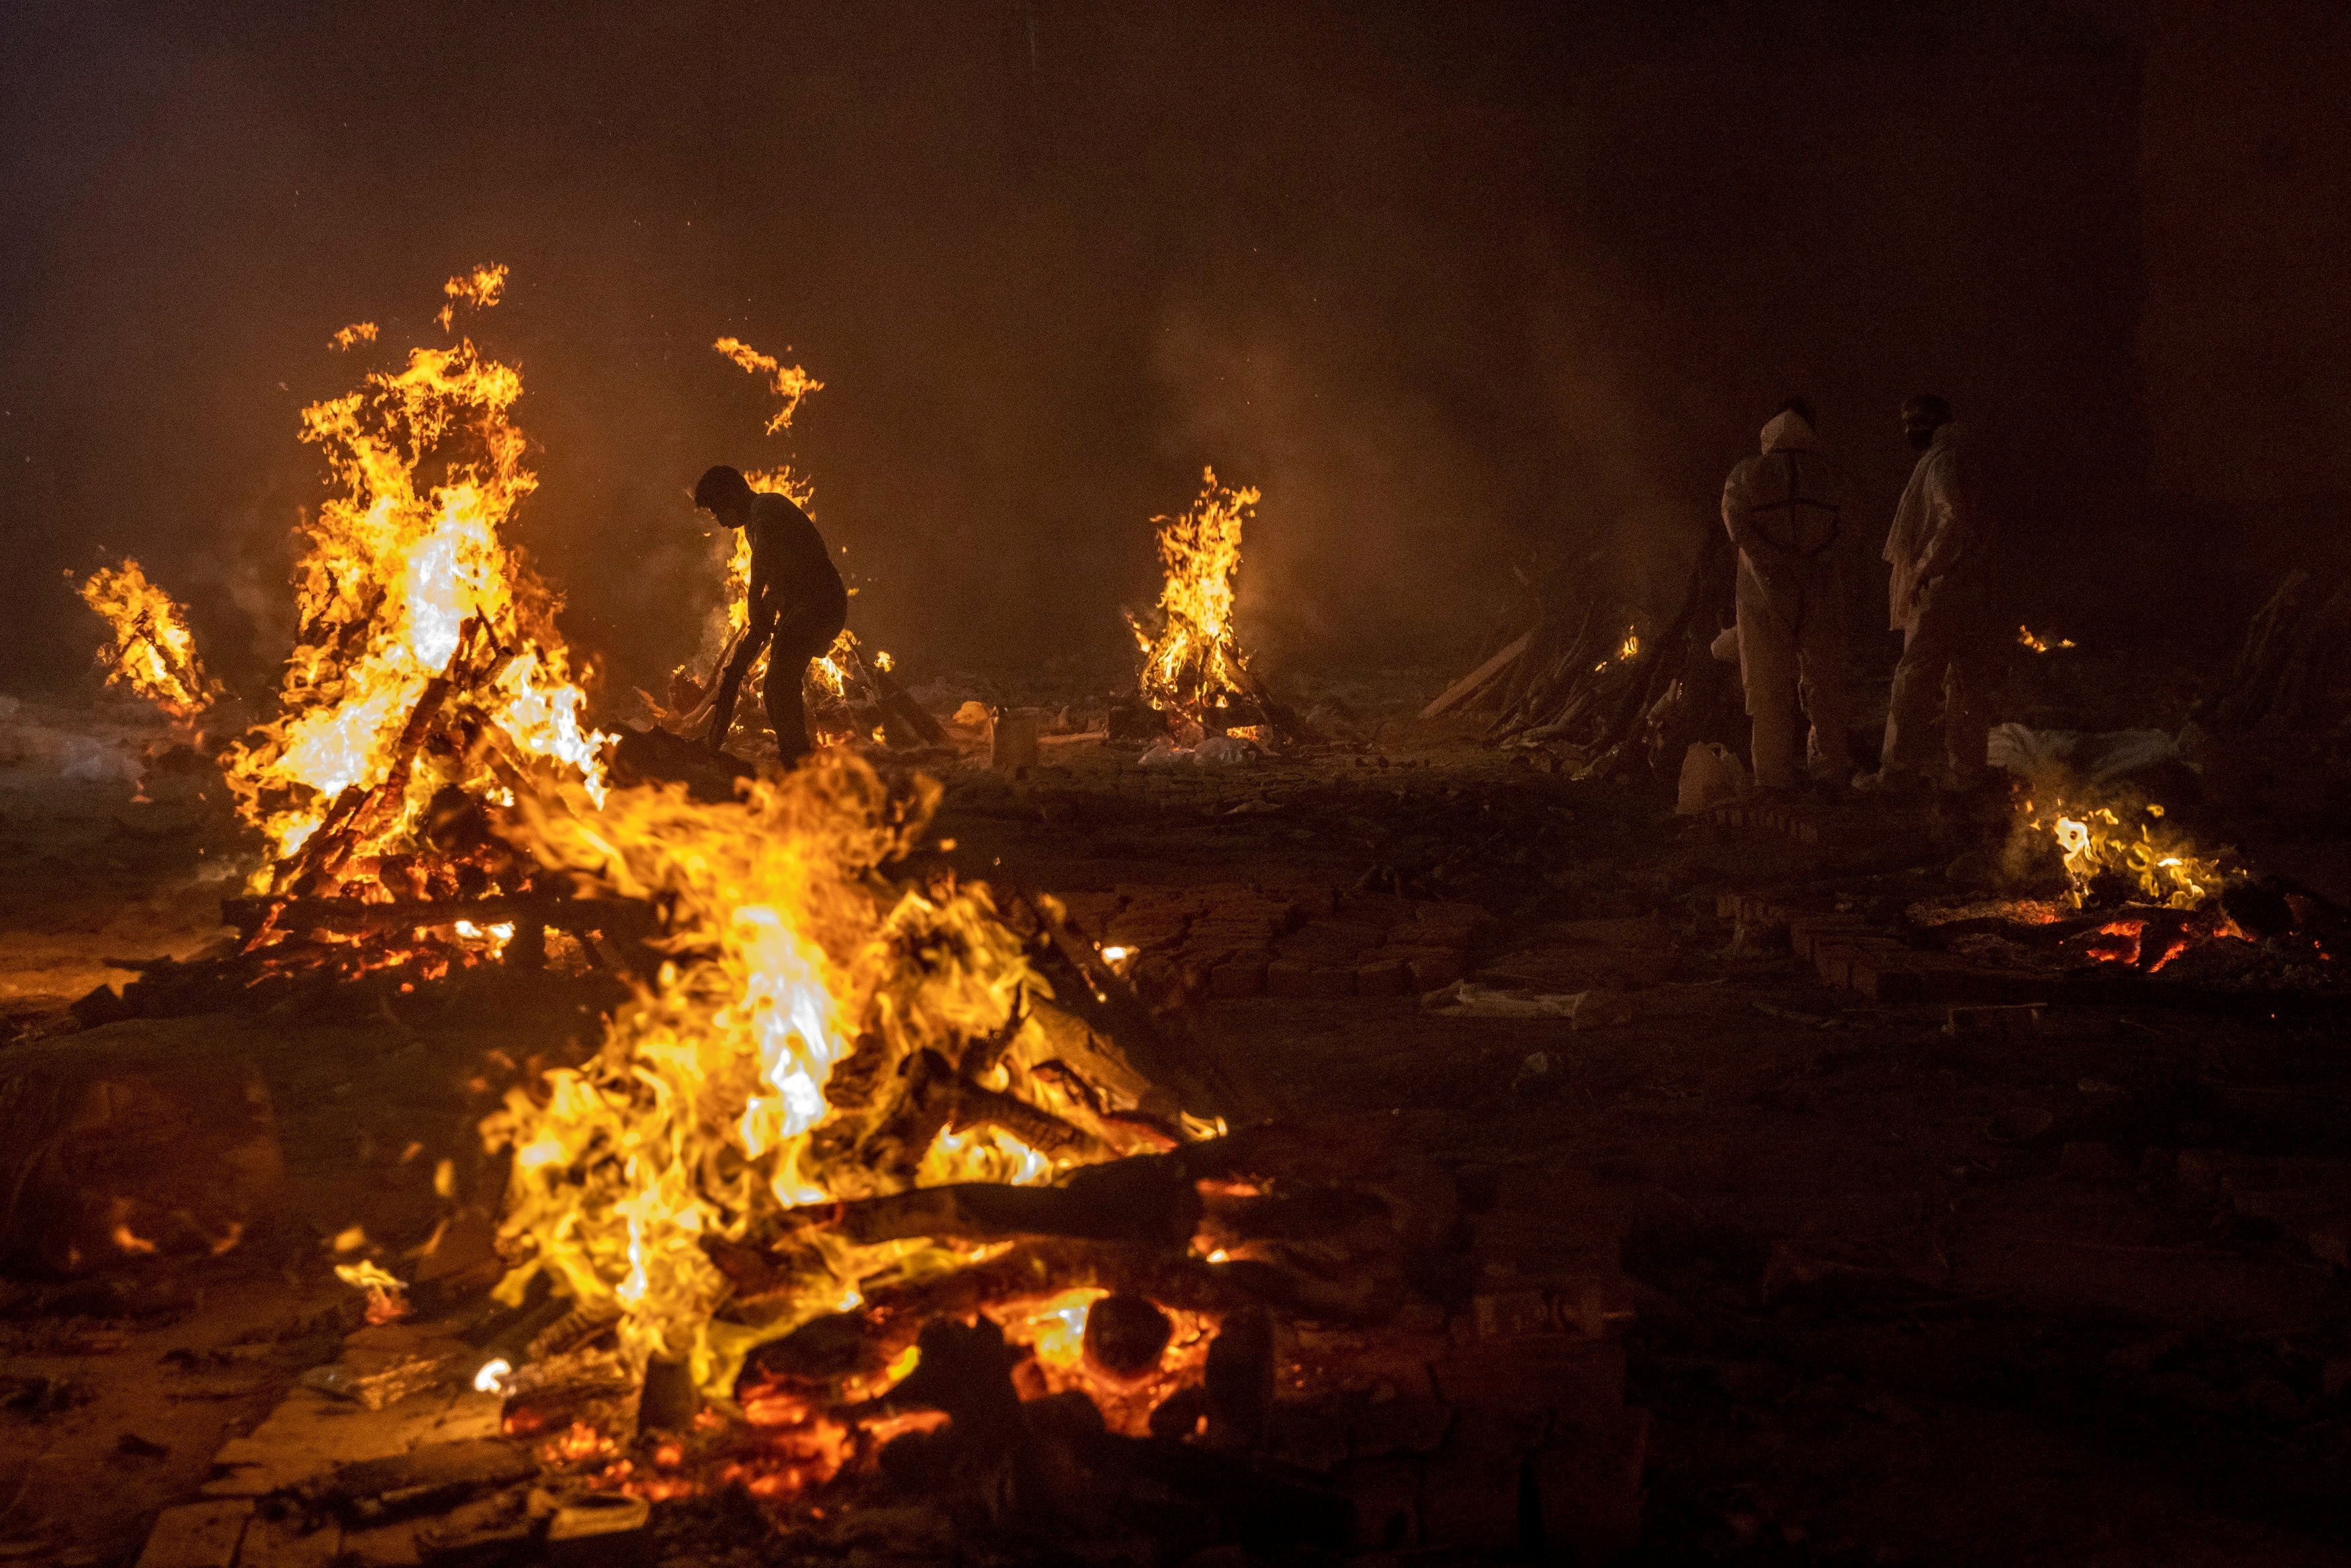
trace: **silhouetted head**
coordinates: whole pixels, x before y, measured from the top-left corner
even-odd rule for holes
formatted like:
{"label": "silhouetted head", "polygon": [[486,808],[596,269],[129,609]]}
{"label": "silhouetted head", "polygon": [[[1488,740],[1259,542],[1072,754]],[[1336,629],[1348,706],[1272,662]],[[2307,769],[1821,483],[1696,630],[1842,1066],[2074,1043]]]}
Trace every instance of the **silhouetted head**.
{"label": "silhouetted head", "polygon": [[747,522],[754,493],[740,471],[731,466],[720,464],[713,466],[705,472],[695,485],[694,498],[696,508],[710,512],[724,524],[739,529]]}
{"label": "silhouetted head", "polygon": [[1910,445],[1922,452],[1931,445],[1937,431],[1952,421],[1953,416],[1948,401],[1938,395],[1924,392],[1908,399],[1903,406],[1901,415],[1906,439]]}
{"label": "silhouetted head", "polygon": [[1787,399],[1775,411],[1775,416],[1780,413],[1794,413],[1809,427],[1817,431],[1819,423],[1812,406],[1806,399],[1798,396]]}

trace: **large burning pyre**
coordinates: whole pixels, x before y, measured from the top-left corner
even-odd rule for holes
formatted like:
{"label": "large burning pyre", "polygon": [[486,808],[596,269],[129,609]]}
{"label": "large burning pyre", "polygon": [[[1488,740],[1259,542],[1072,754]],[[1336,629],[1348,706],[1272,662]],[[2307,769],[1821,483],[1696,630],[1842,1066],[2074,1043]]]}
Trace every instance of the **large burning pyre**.
{"label": "large burning pyre", "polygon": [[[466,807],[506,806],[541,782],[560,777],[601,794],[601,735],[583,725],[584,697],[553,620],[560,603],[502,535],[515,507],[537,484],[510,410],[521,393],[520,376],[460,335],[453,347],[413,348],[402,369],[371,373],[359,389],[304,410],[302,438],[321,448],[337,490],[302,521],[295,580],[298,630],[277,691],[279,713],[233,745],[225,760],[228,779],[275,851],[254,890],[382,898],[430,894],[435,866],[425,838]],[[507,269],[488,265],[450,281],[439,321],[451,330],[456,308],[485,309],[497,303]]]}
{"label": "large burning pyre", "polygon": [[[822,1398],[772,1366],[757,1381],[763,1422],[844,1432],[838,1407],[882,1398],[916,1366],[915,1333],[938,1314],[913,1299],[935,1286],[1033,1349],[1045,1393],[1095,1366],[1108,1410],[1130,1428],[1200,1366],[1229,1289],[1198,1274],[1174,1315],[1120,1298],[1130,1326],[1087,1361],[1092,1308],[1127,1276],[1086,1249],[1104,1241],[1210,1269],[1237,1266],[1240,1253],[1193,1254],[1205,1183],[1246,1195],[1230,1170],[1163,1163],[1220,1126],[1198,1119],[1081,1015],[1112,1005],[1120,983],[1043,898],[1024,899],[1009,923],[984,885],[894,880],[888,868],[919,849],[938,787],[920,778],[890,783],[846,750],[711,803],[678,785],[615,776],[553,619],[558,602],[500,533],[533,482],[511,414],[520,379],[462,336],[304,413],[304,436],[327,452],[336,491],[301,526],[298,639],[278,691],[278,714],[226,748],[223,764],[270,854],[253,881],[266,915],[241,956],[266,961],[296,934],[338,930],[350,951],[380,955],[451,926],[493,953],[514,934],[463,917],[496,905],[532,929],[559,906],[594,910],[577,929],[630,929],[628,950],[583,942],[578,961],[614,969],[628,989],[595,1053],[516,1089],[482,1130],[512,1161],[499,1250],[510,1267],[499,1294],[518,1303],[543,1279],[632,1378],[648,1364],[682,1365],[710,1397],[730,1402],[746,1353],[827,1317],[862,1312],[861,1371],[828,1381]],[[92,585],[93,604],[116,606],[121,666],[176,712],[208,690],[169,601],[127,571]],[[452,281],[441,321],[495,304],[506,274],[489,266]],[[817,383],[735,343],[729,356],[772,373],[789,408]],[[790,1483],[822,1479],[847,1449],[811,1436]],[[1019,1237],[1060,1237],[1084,1255],[1015,1256]],[[397,1280],[366,1262],[349,1276],[387,1300]],[[1098,1165],[1103,1180],[1064,1194],[1048,1184]],[[339,348],[374,340],[359,327],[336,335]]]}

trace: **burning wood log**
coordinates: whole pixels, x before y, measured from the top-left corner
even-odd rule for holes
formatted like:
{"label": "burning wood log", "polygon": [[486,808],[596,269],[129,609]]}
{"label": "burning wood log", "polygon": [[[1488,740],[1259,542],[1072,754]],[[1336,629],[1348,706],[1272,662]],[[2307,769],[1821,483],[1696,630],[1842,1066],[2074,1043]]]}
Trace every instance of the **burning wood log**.
{"label": "burning wood log", "polygon": [[324,930],[348,934],[369,934],[445,927],[460,922],[484,927],[509,924],[585,933],[644,936],[659,929],[659,912],[650,904],[617,898],[576,898],[549,894],[515,894],[452,900],[408,899],[374,903],[350,898],[308,898],[272,896],[237,898],[222,900],[221,921],[248,934],[264,928],[288,935]]}
{"label": "burning wood log", "polygon": [[1139,1156],[1080,1168],[1061,1187],[1018,1187],[982,1183],[956,1183],[785,1211],[775,1222],[774,1239],[787,1241],[800,1231],[826,1230],[862,1245],[913,1238],[987,1242],[1026,1236],[1047,1236],[1183,1247],[1202,1214],[1198,1192],[1179,1161],[1165,1156]]}

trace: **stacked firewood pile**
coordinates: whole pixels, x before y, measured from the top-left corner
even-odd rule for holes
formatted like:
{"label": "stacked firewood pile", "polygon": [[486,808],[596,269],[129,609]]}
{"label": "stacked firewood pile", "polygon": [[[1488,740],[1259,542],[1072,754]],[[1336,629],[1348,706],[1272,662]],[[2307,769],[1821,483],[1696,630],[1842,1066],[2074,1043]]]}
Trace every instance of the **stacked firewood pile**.
{"label": "stacked firewood pile", "polygon": [[2292,571],[2253,620],[2221,686],[2199,715],[2211,729],[2221,733],[2304,734],[2334,732],[2351,717],[2351,577],[2323,580],[2300,568]]}
{"label": "stacked firewood pile", "polygon": [[[1609,1561],[1636,1539],[1646,1418],[1625,1407],[1621,1290],[1600,1279],[1469,1293],[1456,1185],[1374,1123],[1264,1126],[1085,1172],[1059,1189],[949,1189],[799,1218],[792,1223],[891,1234],[919,1207],[925,1226],[985,1241],[987,1252],[962,1270],[912,1282],[875,1282],[853,1308],[817,1318],[750,1355],[728,1405],[699,1413],[628,1378],[597,1332],[553,1298],[486,1314],[467,1302],[419,1303],[415,1317],[354,1334],[342,1359],[222,1457],[223,1500],[166,1513],[158,1533],[250,1514],[245,1540],[326,1556],[392,1545],[405,1560],[453,1563],[492,1545],[504,1553],[568,1552],[576,1535],[676,1561],[741,1548],[824,1557],[1029,1560],[1040,1553],[1176,1562],[1213,1547],[1276,1554],[1450,1551]],[[513,1357],[496,1427],[475,1417],[423,1426],[406,1411],[464,1407],[475,1366]],[[761,1257],[793,1244],[787,1229],[718,1256],[755,1303]],[[415,1432],[338,1458],[335,1433]],[[1033,1334],[1038,1322],[1077,1328],[1061,1355]]]}
{"label": "stacked firewood pile", "polygon": [[1676,766],[1691,741],[1743,739],[1735,668],[1718,659],[1711,649],[1732,619],[1733,554],[1719,529],[1704,535],[1680,609],[1662,630],[1645,636],[1639,611],[1589,593],[1581,567],[1556,572],[1538,587],[1531,628],[1502,646],[1421,711],[1424,720],[1460,711],[1488,715],[1483,736],[1490,745],[1552,750],[1586,776],[1605,776],[1645,760],[1652,766]]}

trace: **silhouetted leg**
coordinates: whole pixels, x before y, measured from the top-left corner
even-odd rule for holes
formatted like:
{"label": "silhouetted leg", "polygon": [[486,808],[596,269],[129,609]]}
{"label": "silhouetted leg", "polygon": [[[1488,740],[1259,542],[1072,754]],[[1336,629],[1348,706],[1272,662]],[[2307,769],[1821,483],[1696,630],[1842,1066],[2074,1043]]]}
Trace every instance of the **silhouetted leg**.
{"label": "silhouetted leg", "polygon": [[767,715],[776,736],[779,758],[786,765],[795,763],[814,750],[808,734],[803,693],[804,679],[812,656],[797,648],[786,648],[779,638],[771,651],[763,695]]}
{"label": "silhouetted leg", "polygon": [[705,742],[710,749],[722,752],[731,729],[734,711],[740,687],[758,654],[764,638],[746,636],[722,675]]}
{"label": "silhouetted leg", "polygon": [[1805,592],[1798,639],[1806,710],[1816,740],[1818,775],[1843,784],[1854,772],[1850,736],[1851,709],[1846,620],[1833,581],[1826,581]]}
{"label": "silhouetted leg", "polygon": [[1923,611],[1906,631],[1904,649],[1893,677],[1882,753],[1882,768],[1886,773],[1924,776],[1934,766],[1934,735],[1951,659],[1946,626],[1938,618]]}
{"label": "silhouetted leg", "polygon": [[1970,790],[1985,782],[1991,772],[1987,756],[1990,722],[1989,696],[1993,675],[1993,662],[1985,657],[1987,639],[1980,628],[1953,653],[1946,680],[1945,703],[1946,750],[1953,787]]}
{"label": "silhouetted leg", "polygon": [[1742,565],[1737,588],[1741,675],[1748,713],[1752,721],[1751,760],[1755,783],[1761,787],[1787,788],[1795,785],[1801,736],[1798,710],[1796,637],[1763,582]]}

